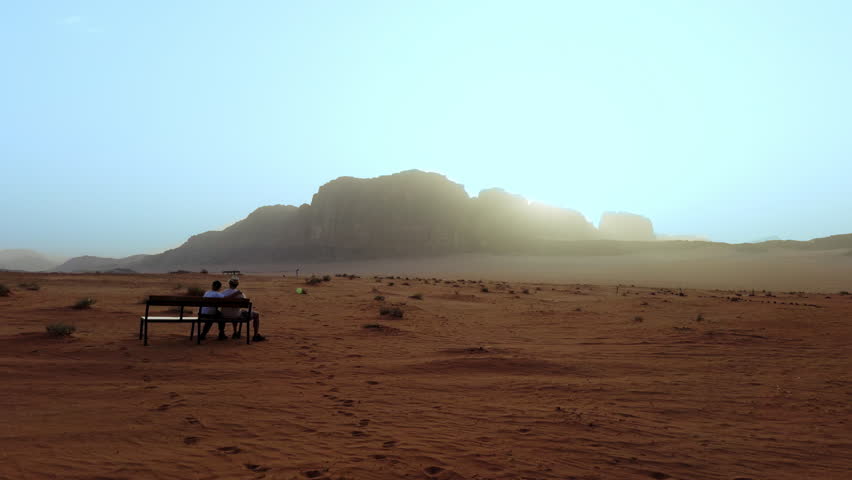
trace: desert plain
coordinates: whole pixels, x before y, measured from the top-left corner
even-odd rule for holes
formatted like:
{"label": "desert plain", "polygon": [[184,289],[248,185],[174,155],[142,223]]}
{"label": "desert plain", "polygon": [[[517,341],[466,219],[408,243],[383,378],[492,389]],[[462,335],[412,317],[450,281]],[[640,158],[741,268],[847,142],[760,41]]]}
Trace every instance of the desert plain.
{"label": "desert plain", "polygon": [[[658,479],[706,480],[851,479],[852,473],[852,296],[835,291],[809,292],[680,288],[676,285],[606,285],[546,283],[490,277],[417,278],[412,275],[340,277],[328,270],[331,280],[312,286],[290,275],[243,275],[240,285],[261,313],[261,331],[269,340],[248,345],[243,340],[207,341],[198,346],[188,338],[188,325],[152,324],[147,348],[137,337],[146,295],[179,293],[227,277],[211,274],[159,274],[131,275],[0,273],[0,282],[12,290],[0,303],[0,478],[125,479]],[[77,327],[71,337],[50,337],[44,327],[62,321]],[[91,309],[74,310],[70,306],[85,296],[97,300]],[[402,318],[380,314],[382,308],[402,311]]]}

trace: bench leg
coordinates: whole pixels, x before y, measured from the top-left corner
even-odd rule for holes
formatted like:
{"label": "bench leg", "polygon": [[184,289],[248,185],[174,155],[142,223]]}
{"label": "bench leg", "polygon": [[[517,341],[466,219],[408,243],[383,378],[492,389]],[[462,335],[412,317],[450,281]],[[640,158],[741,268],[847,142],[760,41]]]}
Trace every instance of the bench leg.
{"label": "bench leg", "polygon": [[194,339],[195,327],[196,329],[195,324],[196,322],[192,321],[191,324],[190,340]]}
{"label": "bench leg", "polygon": [[143,345],[146,346],[148,346],[148,323],[146,320],[144,323],[144,341]]}
{"label": "bench leg", "polygon": [[251,344],[251,335],[252,337],[251,328],[251,317],[249,314],[249,318],[246,322],[246,338],[247,344]]}
{"label": "bench leg", "polygon": [[141,340],[143,337],[143,319],[140,318],[139,327],[139,339]]}

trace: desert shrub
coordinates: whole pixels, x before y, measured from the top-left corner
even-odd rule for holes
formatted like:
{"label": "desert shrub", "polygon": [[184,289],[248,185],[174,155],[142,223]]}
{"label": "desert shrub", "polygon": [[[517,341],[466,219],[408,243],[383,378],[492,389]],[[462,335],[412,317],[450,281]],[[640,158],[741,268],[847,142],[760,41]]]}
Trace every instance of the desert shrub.
{"label": "desert shrub", "polygon": [[394,286],[395,284],[395,282],[390,282],[389,281],[388,286]]}
{"label": "desert shrub", "polygon": [[851,294],[847,291],[841,291],[840,290],[839,295],[849,295]]}
{"label": "desert shrub", "polygon": [[637,323],[640,323],[644,321],[644,318],[641,316],[634,316],[633,321]]}
{"label": "desert shrub", "polygon": [[46,330],[50,336],[62,337],[69,336],[77,330],[75,326],[62,323],[55,323],[46,326]]}
{"label": "desert shrub", "polygon": [[186,296],[202,296],[205,294],[205,290],[203,288],[197,287],[188,287],[186,291]]}
{"label": "desert shrub", "polygon": [[310,278],[306,279],[305,283],[309,285],[316,285],[322,282],[323,281],[319,278],[315,276],[311,276]]}
{"label": "desert shrub", "polygon": [[403,282],[402,285],[405,286],[410,286],[410,283],[408,282]]}
{"label": "desert shrub", "polygon": [[97,302],[95,299],[90,297],[79,299],[71,308],[80,310],[84,309],[88,309]]}
{"label": "desert shrub", "polygon": [[208,270],[206,269],[201,269],[200,272],[202,274],[208,274]]}
{"label": "desert shrub", "polygon": [[490,290],[486,287],[482,287],[481,290],[482,293],[488,293],[489,291]]}
{"label": "desert shrub", "polygon": [[21,288],[32,291],[36,291],[40,290],[40,285],[34,282],[30,282],[32,283],[20,283],[18,286]]}
{"label": "desert shrub", "polygon": [[375,302],[376,301],[384,301],[385,299],[385,297],[381,295],[378,295],[374,297]]}
{"label": "desert shrub", "polygon": [[9,296],[11,292],[9,289],[9,288],[2,284],[0,284],[0,296],[4,297]]}
{"label": "desert shrub", "polygon": [[421,293],[416,293],[412,295],[409,298],[420,300],[424,299],[423,298],[423,294]]}
{"label": "desert shrub", "polygon": [[170,271],[169,274],[187,274],[192,273],[192,272],[185,270],[177,270],[175,271]]}
{"label": "desert shrub", "polygon": [[705,319],[702,313],[700,313],[696,316],[695,321],[700,322],[705,320]]}
{"label": "desert shrub", "polygon": [[526,288],[522,290],[522,293],[525,294],[529,295],[530,293],[529,289]]}
{"label": "desert shrub", "polygon": [[573,311],[577,312],[581,312],[583,311],[582,307],[578,307]]}
{"label": "desert shrub", "polygon": [[384,328],[381,324],[373,323],[369,324],[365,324],[362,328],[367,329],[380,329]]}
{"label": "desert shrub", "polygon": [[328,282],[331,281],[331,276],[329,275],[325,275],[322,277],[322,281],[324,282]]}
{"label": "desert shrub", "polygon": [[402,310],[398,307],[382,307],[379,312],[381,316],[389,316],[397,318],[402,318],[404,314]]}

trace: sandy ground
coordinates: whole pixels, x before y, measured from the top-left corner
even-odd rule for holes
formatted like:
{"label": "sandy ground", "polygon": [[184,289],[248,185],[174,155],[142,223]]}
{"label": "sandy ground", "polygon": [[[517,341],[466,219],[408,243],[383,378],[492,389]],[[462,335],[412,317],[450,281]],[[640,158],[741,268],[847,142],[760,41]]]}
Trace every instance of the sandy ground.
{"label": "sandy ground", "polygon": [[[175,294],[189,286],[206,286],[214,275],[90,275],[2,273],[0,282],[13,290],[0,303],[0,478],[323,479],[849,479],[852,463],[852,294],[737,294],[731,291],[667,289],[566,284],[435,282],[335,278],[298,296],[293,292],[303,281],[279,276],[243,276],[242,286],[262,313],[262,331],[270,341],[248,345],[238,340],[193,344],[184,325],[153,325],[148,348],[137,339],[140,299],[149,294]],[[48,338],[44,326],[62,319],[78,327],[72,338]],[[397,305],[405,312],[401,320],[379,315],[380,305]],[[91,310],[71,310],[68,305],[87,295],[98,300]],[[18,284],[33,282],[41,289],[28,290]]]}

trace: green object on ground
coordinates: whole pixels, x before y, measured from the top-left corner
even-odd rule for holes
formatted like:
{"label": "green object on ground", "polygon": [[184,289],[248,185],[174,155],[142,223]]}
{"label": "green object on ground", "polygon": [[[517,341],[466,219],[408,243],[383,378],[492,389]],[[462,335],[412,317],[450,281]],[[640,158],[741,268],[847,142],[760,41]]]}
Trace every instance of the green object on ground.
{"label": "green object on ground", "polygon": [[303,294],[304,292],[302,288],[297,288],[296,291],[297,294]]}

